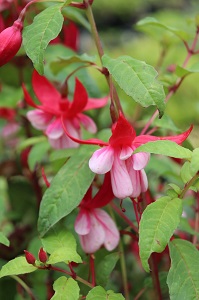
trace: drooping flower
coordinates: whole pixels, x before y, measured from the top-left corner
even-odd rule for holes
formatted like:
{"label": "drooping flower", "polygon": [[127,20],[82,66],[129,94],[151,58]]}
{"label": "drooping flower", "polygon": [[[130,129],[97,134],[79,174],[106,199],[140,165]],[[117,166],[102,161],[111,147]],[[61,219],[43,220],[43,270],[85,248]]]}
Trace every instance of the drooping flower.
{"label": "drooping flower", "polygon": [[1,31],[0,36],[0,67],[7,63],[9,61],[16,55],[20,48],[22,43],[22,36],[23,22],[19,19],[13,23],[13,25]]}
{"label": "drooping flower", "polygon": [[111,187],[110,182],[110,174],[106,174],[105,177],[104,182],[102,186],[96,195],[92,199],[92,188],[90,187],[79,206],[80,210],[75,222],[75,230],[79,236],[81,245],[83,249],[86,253],[93,253],[97,251],[103,245],[109,252],[116,248],[119,242],[119,232],[114,222],[108,214],[108,213],[100,208],[104,206],[110,202],[114,197]]}
{"label": "drooping flower", "polygon": [[90,109],[104,107],[107,103],[108,97],[97,99],[88,97],[86,90],[80,81],[76,79],[74,95],[73,101],[71,102],[65,97],[63,97],[45,77],[40,75],[34,70],[32,80],[32,84],[34,92],[41,104],[39,105],[35,104],[24,85],[23,88],[25,99],[28,104],[36,109],[28,112],[27,117],[35,129],[43,130],[47,136],[52,147],[57,149],[64,148],[73,148],[78,147],[78,143],[72,141],[69,137],[65,135],[61,120],[62,119],[67,130],[73,136],[77,138],[81,138],[81,129],[80,125],[82,124],[89,132],[94,133],[96,132],[96,125],[92,119],[83,113],[85,111]]}
{"label": "drooping flower", "polygon": [[132,153],[137,147],[150,141],[163,140],[169,140],[180,144],[187,138],[191,131],[192,127],[185,132],[176,136],[156,137],[158,136],[144,135],[136,136],[136,132],[130,123],[126,120],[124,116],[120,115],[117,121],[112,128],[112,135],[107,143],[100,140],[92,139],[87,141],[83,141],[75,139],[66,132],[72,139],[80,143],[97,144],[102,147],[102,148],[94,152],[89,162],[89,166],[92,171],[98,174],[105,174],[110,171],[113,192],[115,196],[121,199],[128,197],[134,198],[139,196],[141,192],[145,192],[148,187],[148,182],[146,174],[144,170],[149,160],[150,156],[148,153],[142,152],[134,154]]}

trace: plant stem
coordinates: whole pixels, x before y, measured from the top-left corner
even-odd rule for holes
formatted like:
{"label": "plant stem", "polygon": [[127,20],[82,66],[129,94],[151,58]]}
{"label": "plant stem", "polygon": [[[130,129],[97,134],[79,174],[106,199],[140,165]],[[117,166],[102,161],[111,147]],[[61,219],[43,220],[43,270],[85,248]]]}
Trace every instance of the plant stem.
{"label": "plant stem", "polygon": [[11,275],[13,276],[9,276],[11,277],[15,280],[22,286],[29,296],[30,296],[31,300],[36,300],[36,298],[33,294],[31,290],[25,282],[19,277],[15,275]]}
{"label": "plant stem", "polygon": [[[197,203],[196,201],[195,216],[195,222],[194,229],[197,234],[199,231],[199,193],[197,193],[196,198]],[[195,246],[197,244],[198,236],[196,233],[193,237],[193,240],[192,241]]]}
{"label": "plant stem", "polygon": [[187,182],[184,187],[180,195],[179,196],[180,199],[184,199],[183,198],[186,193],[196,180],[199,176],[199,173],[197,173],[190,179],[191,180]]}
{"label": "plant stem", "polygon": [[126,268],[126,264],[125,260],[124,253],[123,245],[121,240],[120,238],[119,247],[118,245],[120,256],[120,261],[122,277],[123,285],[124,290],[125,300],[130,300],[130,298],[128,286],[127,272]]}
{"label": "plant stem", "polygon": [[158,300],[162,300],[163,298],[162,299],[162,294],[160,284],[158,273],[158,270],[156,261],[155,257],[155,253],[152,253],[149,259],[149,264],[151,271],[151,273],[153,284],[155,291],[156,299]]}

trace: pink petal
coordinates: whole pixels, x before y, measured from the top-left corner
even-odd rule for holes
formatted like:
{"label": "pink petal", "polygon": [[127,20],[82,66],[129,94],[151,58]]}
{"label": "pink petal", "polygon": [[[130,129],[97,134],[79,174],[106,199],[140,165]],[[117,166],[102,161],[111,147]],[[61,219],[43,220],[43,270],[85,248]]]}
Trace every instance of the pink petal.
{"label": "pink petal", "polygon": [[112,164],[113,166],[114,156],[114,151],[112,147],[108,146],[109,147],[105,147],[94,152],[92,156],[89,161],[89,166],[91,170],[95,173],[100,174],[104,174],[111,170]]}
{"label": "pink petal", "polygon": [[31,111],[30,110],[27,114],[27,117],[28,119],[35,128],[41,130],[45,130],[51,121],[53,117],[52,115],[42,111],[43,110],[36,109]]}
{"label": "pink petal", "polygon": [[85,209],[81,208],[79,213],[75,221],[75,223],[74,227],[76,232],[80,235],[85,235],[89,233],[91,229],[91,221],[89,212]]}
{"label": "pink petal", "polygon": [[124,148],[123,146],[120,154],[120,158],[121,160],[125,160],[131,156],[133,152],[132,148],[127,146],[124,146]]}
{"label": "pink petal", "polygon": [[146,192],[148,188],[148,181],[147,176],[144,170],[142,170],[144,169],[140,170],[140,176],[141,190],[142,192]]}
{"label": "pink petal", "polygon": [[90,232],[86,235],[79,235],[81,245],[83,249],[86,253],[93,253],[97,251],[103,245],[105,238],[105,233],[103,225],[99,222],[93,214],[90,215],[91,219],[91,228]]}
{"label": "pink petal", "polygon": [[108,103],[109,97],[110,96],[106,96],[106,97],[98,99],[96,98],[89,98],[87,104],[84,109],[84,111],[92,109],[100,108],[105,106]]}
{"label": "pink petal", "polygon": [[18,132],[20,128],[19,124],[12,122],[11,122],[7,124],[2,128],[2,130],[1,134],[3,138],[6,138]]}
{"label": "pink petal", "polygon": [[103,225],[105,233],[105,237],[104,244],[105,248],[109,251],[111,251],[116,248],[119,242],[120,237],[118,229],[116,226],[116,225],[110,216],[104,210],[100,209],[96,209],[95,208],[94,213],[99,222]]}
{"label": "pink petal", "polygon": [[132,159],[128,159],[126,162],[127,167],[131,181],[132,185],[132,192],[130,196],[130,197],[134,197],[134,198],[139,196],[141,192],[141,186],[139,172],[141,171],[138,171],[134,170],[133,165],[133,161]]}
{"label": "pink petal", "polygon": [[97,132],[97,128],[95,122],[89,117],[85,115],[81,114],[79,114],[78,117],[81,123],[82,123],[86,130],[87,130],[92,133],[96,133]]}
{"label": "pink petal", "polygon": [[139,153],[133,154],[132,159],[133,157],[133,166],[134,170],[140,170],[146,167],[147,164],[150,158],[150,154],[149,153],[141,152]]}
{"label": "pink petal", "polygon": [[45,77],[40,75],[34,70],[32,78],[32,81],[33,89],[37,97],[42,104],[47,107],[52,107],[50,108],[56,107],[56,109],[59,102],[59,99],[61,99],[61,95],[60,94],[55,88]]}
{"label": "pink petal", "polygon": [[112,136],[110,137],[109,142],[111,146],[118,146],[122,145],[131,146],[132,143],[136,135],[134,128],[131,125],[125,118],[124,116],[120,114],[120,115],[114,129],[113,130]]}
{"label": "pink petal", "polygon": [[75,90],[74,94],[74,98],[69,109],[69,116],[71,117],[75,117],[78,113],[82,112],[87,103],[88,99],[88,96],[86,90],[80,81],[76,78]]}
{"label": "pink petal", "polygon": [[60,118],[56,119],[49,125],[48,126],[46,130],[46,135],[51,139],[56,139],[60,138],[63,134],[64,133],[60,119],[58,119]]}
{"label": "pink petal", "polygon": [[60,138],[54,139],[48,138],[50,145],[51,143],[52,148],[57,149],[75,148],[76,148],[80,145],[74,142],[68,137],[64,135],[63,134]]}
{"label": "pink petal", "polygon": [[133,191],[133,189],[130,177],[126,167],[125,161],[120,160],[118,156],[119,155],[115,155],[113,165],[111,171],[111,180],[113,192],[115,196],[121,199],[125,198],[131,195]]}

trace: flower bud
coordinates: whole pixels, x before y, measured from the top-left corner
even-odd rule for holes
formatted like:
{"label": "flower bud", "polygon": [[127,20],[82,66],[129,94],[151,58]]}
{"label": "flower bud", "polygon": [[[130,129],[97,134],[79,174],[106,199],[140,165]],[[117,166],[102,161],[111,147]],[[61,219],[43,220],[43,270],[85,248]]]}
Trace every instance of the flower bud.
{"label": "flower bud", "polygon": [[40,248],[39,253],[38,252],[39,259],[42,263],[46,263],[46,262],[48,259],[47,253],[45,252],[43,248]]}
{"label": "flower bud", "polygon": [[25,256],[27,263],[34,265],[36,260],[33,254],[32,254],[26,250],[24,250]]}
{"label": "flower bud", "polygon": [[21,32],[23,28],[23,24],[21,20],[19,20],[19,19],[15,21],[12,26],[5,29],[0,33],[0,67],[5,64],[13,58],[16,54],[20,48],[22,43],[22,36]]}

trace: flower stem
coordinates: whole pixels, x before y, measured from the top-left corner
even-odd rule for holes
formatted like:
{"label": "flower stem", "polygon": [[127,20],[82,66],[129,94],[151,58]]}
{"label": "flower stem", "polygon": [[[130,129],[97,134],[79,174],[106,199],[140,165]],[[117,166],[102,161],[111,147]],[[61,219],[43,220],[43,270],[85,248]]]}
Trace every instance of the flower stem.
{"label": "flower stem", "polygon": [[19,277],[15,275],[11,275],[13,276],[9,276],[11,277],[15,280],[22,286],[29,296],[30,296],[31,300],[36,300],[36,298],[33,294],[31,290],[23,280]]}
{"label": "flower stem", "polygon": [[197,173],[190,179],[191,180],[187,182],[184,187],[180,195],[179,196],[180,199],[184,199],[182,198],[184,197],[186,193],[196,180],[199,176],[199,173]]}
{"label": "flower stem", "polygon": [[130,300],[130,298],[128,286],[127,272],[125,259],[123,245],[121,240],[120,238],[119,247],[118,245],[120,256],[120,261],[122,277],[123,285],[124,290],[125,300]]}
{"label": "flower stem", "polygon": [[155,253],[152,253],[150,258],[149,259],[149,264],[151,272],[152,279],[155,292],[156,296],[156,300],[161,300],[163,299],[161,290],[159,278],[158,273],[157,263],[155,257]]}

